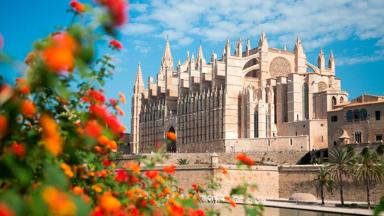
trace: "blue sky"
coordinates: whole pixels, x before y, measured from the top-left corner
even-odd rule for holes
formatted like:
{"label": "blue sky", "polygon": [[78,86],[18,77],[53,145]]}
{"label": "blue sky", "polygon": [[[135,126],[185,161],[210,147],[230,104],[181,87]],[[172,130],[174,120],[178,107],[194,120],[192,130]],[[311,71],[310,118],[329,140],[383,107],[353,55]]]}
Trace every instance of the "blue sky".
{"label": "blue sky", "polygon": [[[119,37],[124,46],[123,51],[116,53],[102,47],[100,52],[106,51],[112,55],[118,68],[113,79],[108,81],[105,89],[108,97],[116,97],[119,91],[125,92],[129,104],[122,106],[127,116],[120,118],[130,130],[130,101],[137,65],[141,61],[145,84],[148,76],[155,76],[159,68],[167,34],[171,41],[171,48],[174,60],[185,60],[187,50],[196,55],[200,41],[203,47],[205,57],[208,61],[213,51],[220,55],[224,47],[226,37],[230,37],[233,46],[239,37],[251,39],[252,47],[256,46],[261,32],[265,31],[271,47],[281,48],[285,45],[292,50],[297,34],[301,37],[308,61],[315,64],[319,48],[323,48],[327,59],[330,50],[333,50],[336,60],[336,74],[342,81],[342,88],[348,91],[351,99],[363,93],[379,94],[384,95],[384,12],[384,1],[380,0],[363,1],[345,0],[334,1],[304,0],[300,1],[230,0],[158,0],[154,1],[130,1],[129,20],[128,24],[122,28],[122,33]],[[25,0],[0,0],[0,31],[4,39],[4,51],[18,59],[23,60],[25,56],[32,48],[32,42],[47,35],[58,27],[68,25],[72,17],[65,12],[69,1],[65,0],[41,0],[37,1]],[[0,73],[6,77],[8,81],[13,81],[18,74],[14,71],[3,68]]]}

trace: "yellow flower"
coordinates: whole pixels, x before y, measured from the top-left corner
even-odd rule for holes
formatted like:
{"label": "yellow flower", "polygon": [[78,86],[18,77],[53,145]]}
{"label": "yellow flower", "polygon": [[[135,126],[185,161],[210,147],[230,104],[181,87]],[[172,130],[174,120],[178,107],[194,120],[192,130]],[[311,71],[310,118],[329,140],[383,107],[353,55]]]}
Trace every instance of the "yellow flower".
{"label": "yellow flower", "polygon": [[125,95],[121,92],[119,92],[120,101],[124,104],[126,103],[126,99]]}
{"label": "yellow flower", "polygon": [[71,178],[75,175],[74,174],[71,168],[68,164],[64,163],[63,162],[60,166],[61,168],[68,177]]}
{"label": "yellow flower", "polygon": [[98,193],[102,192],[102,189],[100,185],[96,184],[91,187],[96,193]]}
{"label": "yellow flower", "polygon": [[76,215],[76,206],[75,204],[70,198],[67,194],[54,187],[50,186],[47,187],[42,190],[42,197],[44,201],[48,206],[49,209],[52,214],[52,215],[69,216]]}
{"label": "yellow flower", "polygon": [[108,212],[110,212],[118,210],[120,208],[121,204],[119,201],[119,200],[114,197],[109,193],[104,193],[100,198],[99,203],[100,207],[104,210]]}
{"label": "yellow flower", "polygon": [[60,136],[58,126],[54,119],[53,119],[49,116],[45,114],[40,118],[40,125],[42,126],[43,140],[44,147],[52,154],[56,156],[61,153],[63,148],[62,143],[63,145],[62,139]]}

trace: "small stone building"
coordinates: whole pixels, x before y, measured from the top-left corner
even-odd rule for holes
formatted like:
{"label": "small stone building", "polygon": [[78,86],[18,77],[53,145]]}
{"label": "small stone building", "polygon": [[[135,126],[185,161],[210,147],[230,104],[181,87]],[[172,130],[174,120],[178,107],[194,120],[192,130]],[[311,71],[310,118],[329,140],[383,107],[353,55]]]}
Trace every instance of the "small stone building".
{"label": "small stone building", "polygon": [[349,102],[345,102],[334,105],[334,109],[328,112],[328,139],[330,143],[330,148],[340,145],[347,144],[374,143],[382,143],[384,136],[384,96],[362,95]]}
{"label": "small stone building", "polygon": [[219,58],[216,53],[212,53],[209,64],[203,55],[203,47],[199,47],[197,57],[188,53],[186,59],[182,62],[178,61],[175,68],[169,40],[167,40],[159,71],[156,80],[150,76],[145,88],[140,64],[138,67],[132,100],[132,151],[136,153],[151,152],[162,139],[167,131],[174,131],[177,136],[177,142],[168,144],[167,149],[171,152],[227,152],[250,151],[308,151],[314,149],[326,148],[328,144],[327,125],[327,111],[331,110],[334,104],[348,102],[348,96],[346,92],[341,90],[341,81],[335,75],[335,64],[334,55],[330,53],[327,67],[323,50],[319,51],[317,66],[308,62],[300,38],[296,39],[294,50],[270,48],[266,35],[262,32],[257,47],[251,48],[250,39],[246,41],[244,51],[243,42],[240,38],[236,43],[234,53],[228,38],[222,54]]}

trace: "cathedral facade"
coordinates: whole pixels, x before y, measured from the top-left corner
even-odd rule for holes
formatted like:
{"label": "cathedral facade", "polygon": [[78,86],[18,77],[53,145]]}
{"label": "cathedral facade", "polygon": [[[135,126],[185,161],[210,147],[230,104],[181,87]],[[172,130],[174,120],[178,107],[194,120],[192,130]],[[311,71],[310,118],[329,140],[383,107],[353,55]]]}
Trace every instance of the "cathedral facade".
{"label": "cathedral facade", "polygon": [[237,41],[234,52],[231,51],[231,45],[228,38],[224,50],[220,57],[212,53],[209,64],[205,59],[201,45],[196,58],[188,53],[185,61],[174,64],[169,41],[167,40],[156,81],[150,76],[145,88],[140,64],[138,68],[132,98],[132,119],[131,144],[133,153],[147,153],[152,151],[162,140],[168,131],[176,132],[177,142],[167,144],[167,152],[226,152],[249,151],[306,151],[328,147],[327,122],[327,112],[335,106],[348,100],[348,94],[341,90],[341,81],[335,75],[335,64],[334,55],[330,53],[327,66],[323,50],[319,51],[317,66],[308,62],[299,37],[296,41],[293,50],[270,48],[265,33],[261,33],[257,47],[252,48],[249,40],[246,41],[244,50],[241,39]]}

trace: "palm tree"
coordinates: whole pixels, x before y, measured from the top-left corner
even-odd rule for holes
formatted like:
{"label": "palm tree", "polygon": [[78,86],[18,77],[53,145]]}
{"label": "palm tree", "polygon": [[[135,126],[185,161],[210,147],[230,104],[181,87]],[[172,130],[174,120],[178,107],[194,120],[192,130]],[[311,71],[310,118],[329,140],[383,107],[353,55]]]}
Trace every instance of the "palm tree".
{"label": "palm tree", "polygon": [[353,155],[354,155],[353,151],[352,151],[347,148],[337,147],[339,148],[335,148],[329,152],[329,164],[330,162],[329,171],[334,174],[333,175],[339,186],[341,205],[343,206],[344,204],[343,187],[343,176],[347,176],[349,173],[354,164],[354,159]]}
{"label": "palm tree", "polygon": [[324,205],[324,186],[326,187],[328,191],[332,191],[334,182],[330,173],[326,168],[322,167],[321,167],[318,175],[316,179],[314,180],[317,180],[319,184],[321,200],[322,201],[322,205]]}
{"label": "palm tree", "polygon": [[358,181],[364,184],[366,188],[368,209],[372,208],[371,207],[370,198],[370,186],[372,186],[383,181],[384,173],[383,165],[379,163],[381,162],[380,161],[376,152],[366,147],[365,147],[361,153],[357,158],[357,163],[356,170],[354,175],[357,181]]}

